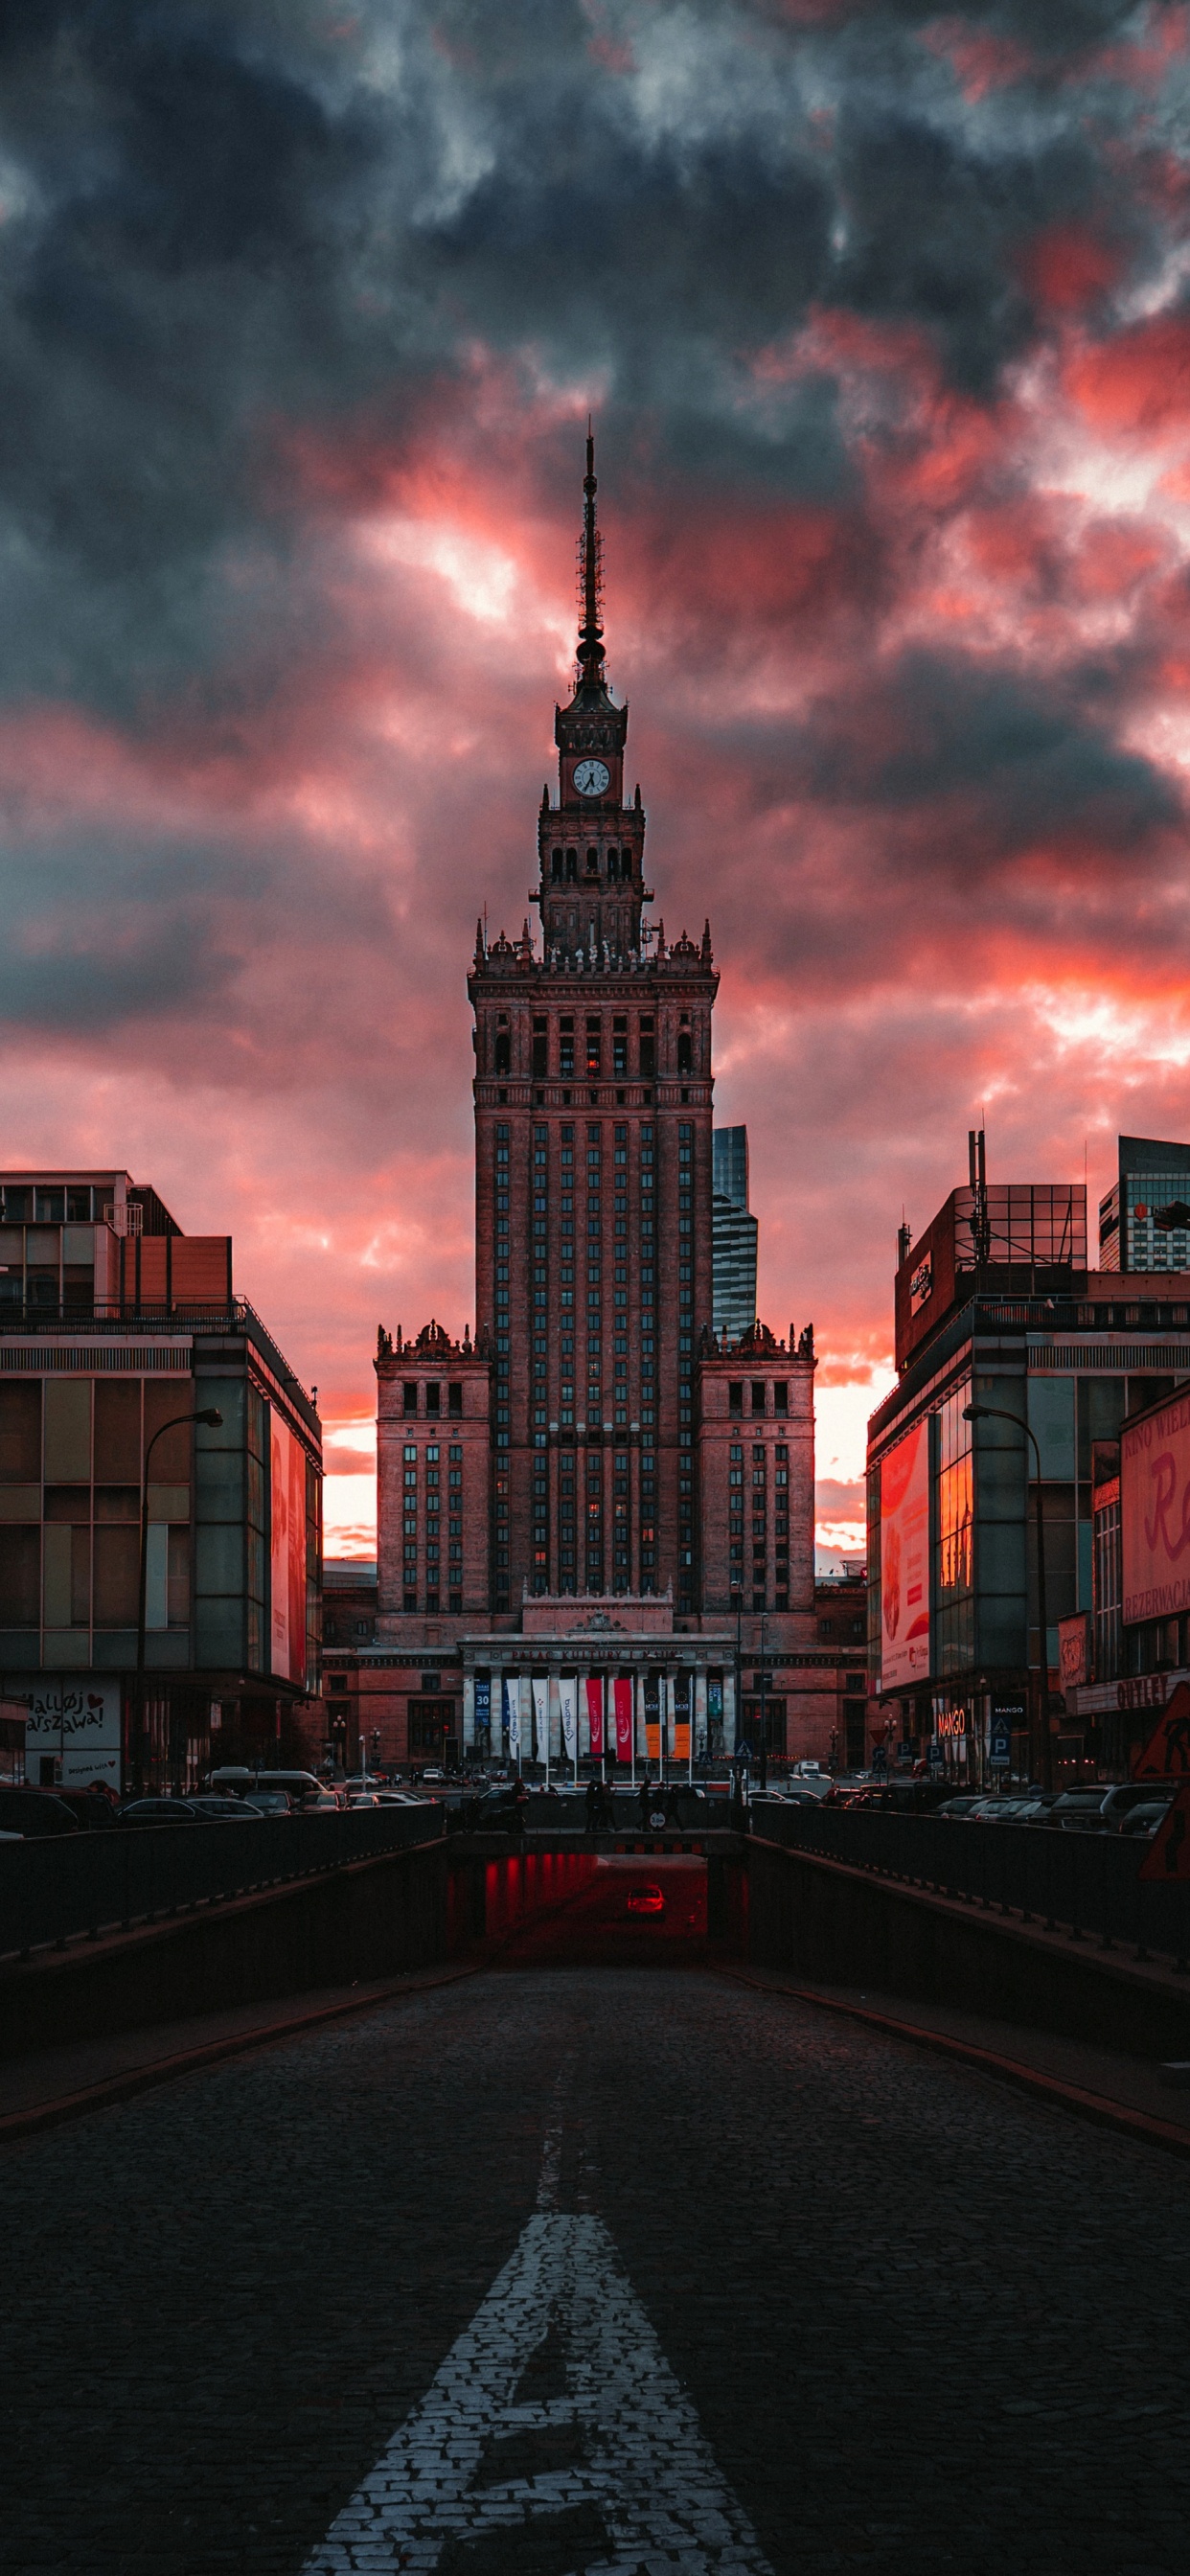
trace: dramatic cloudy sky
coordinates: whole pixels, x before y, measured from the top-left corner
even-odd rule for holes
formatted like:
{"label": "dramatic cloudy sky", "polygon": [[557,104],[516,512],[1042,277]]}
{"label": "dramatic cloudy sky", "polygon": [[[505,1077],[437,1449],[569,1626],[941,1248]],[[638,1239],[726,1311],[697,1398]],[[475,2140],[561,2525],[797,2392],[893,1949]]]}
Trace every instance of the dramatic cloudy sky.
{"label": "dramatic cloudy sky", "polygon": [[631,697],[630,774],[646,795],[651,873],[669,934],[711,916],[719,966],[719,1116],[749,1124],[765,1318],[817,1326],[823,1533],[854,1518],[864,1416],[887,1375],[896,1223],[922,1225],[964,1170],[966,1128],[986,1106],[992,1176],[1109,1178],[1116,1129],[1190,1136],[1186,819],[1190,724],[1190,10],[1088,0],[1015,0],[946,14],[894,0],[9,0],[0,16],[1,1162],[122,1162],[157,1185],[187,1231],[233,1230],[238,1280],[321,1395],[342,1544],[366,1547],[374,1328],[473,1319],[466,967],[478,911],[520,930],[555,700],[569,679],[581,430],[597,417],[612,683]]}

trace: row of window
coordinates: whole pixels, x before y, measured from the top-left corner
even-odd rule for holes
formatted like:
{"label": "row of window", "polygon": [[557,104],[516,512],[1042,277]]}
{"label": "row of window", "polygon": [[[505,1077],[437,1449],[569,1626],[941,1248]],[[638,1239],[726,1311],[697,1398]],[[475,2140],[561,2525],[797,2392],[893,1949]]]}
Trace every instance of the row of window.
{"label": "row of window", "polygon": [[[577,848],[553,847],[550,858],[550,877],[552,882],[576,882],[579,874]],[[627,881],[632,877],[633,863],[631,847],[611,847],[606,854],[606,873],[610,881]],[[597,876],[600,872],[600,853],[597,847],[588,845],[585,855],[585,876]]]}

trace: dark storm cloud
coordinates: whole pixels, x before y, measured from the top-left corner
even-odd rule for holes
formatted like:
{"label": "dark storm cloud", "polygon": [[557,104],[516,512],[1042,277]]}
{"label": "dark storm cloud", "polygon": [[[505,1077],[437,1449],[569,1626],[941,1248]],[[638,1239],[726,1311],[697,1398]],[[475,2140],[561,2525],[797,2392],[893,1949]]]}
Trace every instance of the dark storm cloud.
{"label": "dark storm cloud", "polygon": [[1087,853],[1138,850],[1158,831],[1181,820],[1181,804],[1168,778],[1151,760],[1120,747],[1097,716],[1096,702],[1104,692],[1098,671],[1050,682],[961,657],[916,649],[903,655],[882,686],[875,674],[863,721],[857,726],[834,707],[823,710],[825,736],[810,745],[804,781],[815,799],[868,802],[884,810],[941,808],[948,815],[955,797],[967,799],[976,833],[955,858],[964,873],[982,858],[1007,855],[1051,837],[1080,840]]}
{"label": "dark storm cloud", "polygon": [[[6,692],[64,690],[126,712],[227,653],[226,598],[234,580],[240,627],[286,578],[290,515],[284,491],[262,473],[271,430],[288,420],[333,431],[369,404],[398,451],[431,393],[440,399],[473,345],[540,352],[559,371],[604,370],[612,405],[648,423],[659,461],[729,487],[751,480],[807,495],[845,489],[848,473],[829,383],[760,404],[741,387],[745,353],[796,330],[815,299],[928,329],[956,382],[986,390],[1034,325],[1013,252],[1032,226],[1089,208],[1098,182],[1090,146],[1067,130],[1028,149],[986,133],[977,147],[917,37],[924,13],[892,7],[839,12],[807,30],[748,14],[714,5],[680,15],[556,6],[329,9],[13,0],[0,19],[0,141],[7,163],[0,245],[0,515],[12,605],[0,667]],[[1121,9],[974,12],[971,26],[1070,51],[1125,19]],[[638,99],[617,68],[651,43],[661,50]]]}

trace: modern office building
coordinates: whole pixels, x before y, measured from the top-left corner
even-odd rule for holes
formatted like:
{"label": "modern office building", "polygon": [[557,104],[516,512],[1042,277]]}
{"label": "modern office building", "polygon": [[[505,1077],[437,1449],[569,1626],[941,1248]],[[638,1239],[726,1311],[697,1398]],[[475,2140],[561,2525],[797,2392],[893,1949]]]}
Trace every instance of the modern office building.
{"label": "modern office building", "polygon": [[359,1707],[368,1688],[387,1759],[500,1750],[509,1738],[507,1688],[521,1693],[522,1752],[540,1721],[560,1747],[565,1689],[581,1678],[580,1752],[599,1751],[585,1684],[598,1682],[604,1715],[630,1691],[639,1750],[663,1726],[675,1760],[733,1747],[753,1722],[740,1675],[764,1675],[765,1733],[775,1751],[827,1754],[824,1697],[816,1686],[813,1562],[813,1346],[809,1329],[781,1344],[756,1321],[754,1274],[740,1333],[717,1330],[713,1153],[726,1150],[729,1180],[747,1194],[745,1135],[713,1147],[712,1017],[718,982],[708,925],[697,942],[650,925],[642,793],[626,782],[627,707],[615,701],[605,669],[593,450],[588,446],[581,551],[581,620],[573,697],[554,713],[557,785],[544,790],[536,822],[539,938],[478,935],[471,968],[476,1144],[476,1328],[473,1342],[428,1326],[411,1342],[382,1331],[378,1348],[378,1575],[375,1637],[359,1651]]}
{"label": "modern office building", "polygon": [[[27,1172],[0,1174],[0,1695],[27,1703],[30,1777],[188,1783],[217,1748],[273,1749],[279,1729],[319,1735],[321,1443],[317,1411],[253,1309],[233,1293],[230,1237],[186,1237],[157,1195],[122,1172]],[[135,1692],[141,1517],[148,1481],[144,1708]],[[213,1409],[218,1424],[193,1420]]]}
{"label": "modern office building", "polygon": [[749,1177],[747,1128],[743,1126],[713,1130],[713,1198],[712,1205],[714,1330],[720,1341],[734,1341],[751,1332],[756,1322],[757,1288],[758,1220],[749,1210]]}
{"label": "modern office building", "polygon": [[[897,1385],[870,1419],[868,1457],[869,1657],[879,1714],[901,1741],[970,1776],[986,1764],[993,1733],[1011,1732],[1013,1769],[1072,1777],[1085,1757],[1102,1755],[1095,1710],[1073,1690],[1066,1705],[1060,1687],[1059,1627],[1094,1612],[1096,1529],[1115,1467],[1124,1417],[1168,1394],[1190,1371],[1190,1292],[1185,1278],[1153,1276],[1141,1283],[1087,1268],[1084,1189],[1074,1184],[987,1185],[979,1168],[969,1189],[954,1191],[918,1242],[903,1241],[895,1285]],[[1040,1476],[1047,1634],[1040,1636],[1036,1512]],[[1052,1703],[1042,1724],[1042,1670]]]}
{"label": "modern office building", "polygon": [[1101,1269],[1120,1272],[1184,1272],[1190,1269],[1190,1145],[1123,1136],[1118,1139],[1118,1178],[1099,1205],[1099,1259]]}

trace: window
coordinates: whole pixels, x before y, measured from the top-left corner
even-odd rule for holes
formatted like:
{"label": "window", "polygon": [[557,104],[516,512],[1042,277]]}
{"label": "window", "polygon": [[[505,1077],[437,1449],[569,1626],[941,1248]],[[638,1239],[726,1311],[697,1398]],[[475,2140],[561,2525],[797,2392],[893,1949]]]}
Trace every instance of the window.
{"label": "window", "polygon": [[417,1415],[417,1387],[416,1382],[404,1382],[403,1389],[403,1407],[405,1415]]}
{"label": "window", "polygon": [[510,1071],[510,1039],[507,1031],[498,1031],[495,1039],[494,1062],[494,1069],[497,1076],[508,1075]]}
{"label": "window", "polygon": [[753,1414],[763,1414],[766,1409],[766,1383],[762,1381],[752,1381],[751,1386],[751,1407]]}
{"label": "window", "polygon": [[729,1412],[734,1415],[742,1415],[743,1407],[743,1382],[730,1382],[728,1391],[729,1397]]}
{"label": "window", "polygon": [[934,1554],[937,1612],[934,1669],[940,1677],[967,1670],[974,1657],[972,1426],[963,1420],[963,1409],[971,1399],[970,1379],[965,1380],[946,1398],[937,1415],[936,1521],[937,1533]]}
{"label": "window", "polygon": [[600,1071],[601,1055],[601,1021],[596,1017],[588,1017],[586,1025],[586,1068],[588,1075],[598,1075]]}
{"label": "window", "polygon": [[448,1389],[448,1405],[450,1416],[461,1416],[463,1411],[463,1389],[462,1382],[450,1382]]}

